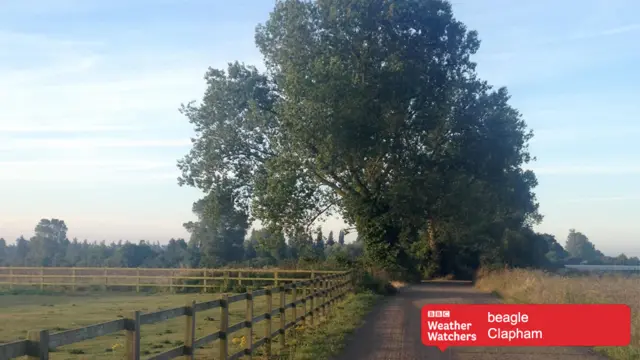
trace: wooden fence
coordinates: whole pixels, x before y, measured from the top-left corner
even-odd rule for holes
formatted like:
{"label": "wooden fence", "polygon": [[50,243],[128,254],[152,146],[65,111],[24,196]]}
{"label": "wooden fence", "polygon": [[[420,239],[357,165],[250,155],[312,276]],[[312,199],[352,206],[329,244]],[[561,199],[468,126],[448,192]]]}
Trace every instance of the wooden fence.
{"label": "wooden fence", "polygon": [[[322,316],[326,317],[337,301],[353,290],[353,276],[350,272],[325,275],[316,278],[230,296],[222,295],[220,299],[200,303],[192,302],[185,306],[143,314],[139,311],[135,311],[128,317],[81,328],[50,334],[48,330],[30,331],[26,340],[22,340],[0,345],[0,359],[4,360],[24,356],[32,360],[49,360],[49,351],[59,347],[126,330],[125,360],[140,360],[140,329],[142,325],[152,324],[183,316],[186,320],[186,330],[184,336],[184,344],[159,354],[152,355],[149,360],[165,360],[183,356],[187,359],[194,360],[195,350],[218,339],[218,360],[239,359],[246,355],[250,360],[256,349],[264,345],[266,357],[270,358],[272,354],[271,344],[273,339],[277,337],[282,349],[285,345],[286,330],[301,322],[307,322],[311,326]],[[219,331],[195,339],[196,320],[195,313],[216,308],[220,308],[220,324]],[[228,324],[230,303],[246,301],[245,320],[232,325]],[[229,334],[245,329],[246,342],[243,350],[229,355]],[[266,296],[267,312],[256,316],[253,311],[253,302],[255,297]],[[266,321],[264,336],[254,341],[252,329],[255,323]],[[301,298],[297,298],[299,286],[310,288],[309,294]],[[279,294],[279,308],[273,309],[273,294]],[[286,322],[286,311],[290,307],[293,311],[292,321]],[[276,330],[272,331],[274,316],[280,319]],[[303,304],[304,312],[298,316],[296,307]],[[287,291],[291,296],[291,302],[286,302]],[[307,312],[307,302],[311,303]]]}
{"label": "wooden fence", "polygon": [[276,286],[287,283],[313,278],[319,275],[340,273],[340,271],[263,269],[199,269],[179,268],[175,269],[145,268],[109,268],[87,267],[0,267],[0,286],[7,286],[11,288],[18,286],[36,286],[43,290],[47,287],[67,287],[74,291],[78,289],[90,287],[99,287],[105,290],[111,288],[122,287],[135,288],[138,293],[145,288],[166,288],[171,291],[188,288],[198,288],[202,292],[208,292],[212,291],[221,284],[226,288],[233,283],[240,285],[263,285],[272,284]]}

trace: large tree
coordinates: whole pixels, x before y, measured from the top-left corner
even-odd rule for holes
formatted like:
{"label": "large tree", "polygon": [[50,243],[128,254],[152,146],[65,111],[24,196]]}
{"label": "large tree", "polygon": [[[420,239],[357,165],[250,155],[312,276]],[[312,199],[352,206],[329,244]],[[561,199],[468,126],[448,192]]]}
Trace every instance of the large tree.
{"label": "large tree", "polygon": [[29,248],[29,256],[31,262],[40,266],[54,266],[59,265],[64,259],[69,242],[67,235],[68,228],[64,221],[59,219],[41,219],[34,229],[35,235],[31,238]]}
{"label": "large tree", "polygon": [[206,267],[217,267],[230,262],[242,261],[244,256],[244,239],[249,226],[247,213],[243,210],[235,208],[236,191],[230,180],[216,181],[215,185],[204,198],[194,203],[192,211],[198,216],[198,221],[185,223],[185,227],[191,234],[190,245],[200,250],[199,264]]}
{"label": "large tree", "polygon": [[195,186],[208,193],[223,178],[232,183],[238,194],[234,205],[270,226],[290,233],[336,211],[351,225],[355,226],[370,261],[391,270],[408,270],[416,253],[415,244],[424,241],[428,253],[438,248],[435,237],[451,239],[468,245],[482,231],[499,247],[505,228],[519,229],[537,219],[537,205],[531,189],[536,185],[535,176],[520,167],[530,160],[526,144],[531,135],[519,113],[508,104],[509,97],[505,89],[494,90],[477,76],[471,57],[479,48],[478,36],[453,17],[450,3],[440,0],[278,0],[268,21],[257,28],[256,41],[266,63],[266,72],[235,62],[225,70],[210,69],[205,76],[208,86],[202,103],[185,105],[182,110],[197,131],[191,152],[178,163],[182,173],[179,183]]}

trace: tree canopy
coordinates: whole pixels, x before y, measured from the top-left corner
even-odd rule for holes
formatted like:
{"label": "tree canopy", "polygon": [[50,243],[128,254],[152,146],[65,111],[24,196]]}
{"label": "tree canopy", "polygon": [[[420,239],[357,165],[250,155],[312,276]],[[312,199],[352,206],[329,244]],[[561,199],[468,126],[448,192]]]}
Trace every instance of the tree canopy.
{"label": "tree canopy", "polygon": [[425,256],[415,256],[416,250],[429,257],[438,252],[438,241],[465,247],[476,253],[500,252],[505,230],[517,231],[541,219],[532,189],[538,184],[534,174],[521,167],[531,160],[526,144],[532,135],[518,111],[508,104],[509,96],[505,88],[494,89],[477,76],[472,58],[480,44],[477,34],[455,19],[449,2],[440,0],[319,0],[315,1],[279,0],[266,23],[257,26],[255,41],[264,57],[266,71],[234,61],[225,70],[211,69],[205,74],[208,87],[201,103],[184,105],[182,110],[197,131],[192,150],[177,164],[182,171],[180,183],[198,187],[208,194],[224,182],[234,192],[234,207],[270,227],[291,235],[298,229],[336,212],[355,228],[364,241],[367,258],[392,271],[414,270]]}

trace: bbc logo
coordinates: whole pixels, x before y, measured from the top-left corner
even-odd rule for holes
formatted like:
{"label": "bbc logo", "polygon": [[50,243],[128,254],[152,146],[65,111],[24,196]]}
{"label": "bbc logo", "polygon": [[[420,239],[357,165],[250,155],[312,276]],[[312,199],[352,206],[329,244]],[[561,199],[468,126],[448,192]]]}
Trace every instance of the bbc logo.
{"label": "bbc logo", "polygon": [[450,311],[446,310],[429,310],[428,313],[428,317],[433,318],[449,318],[450,316]]}

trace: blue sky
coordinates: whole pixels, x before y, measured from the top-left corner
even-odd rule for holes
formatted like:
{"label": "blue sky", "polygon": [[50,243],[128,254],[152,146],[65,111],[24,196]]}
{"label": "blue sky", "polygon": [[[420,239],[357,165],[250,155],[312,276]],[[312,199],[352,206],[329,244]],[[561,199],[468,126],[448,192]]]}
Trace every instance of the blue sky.
{"label": "blue sky", "polygon": [[[220,1],[202,0],[170,1],[166,0],[108,1],[72,0],[5,0],[0,2],[0,129],[0,237],[12,239],[22,234],[30,236],[37,221],[44,217],[63,218],[68,224],[71,236],[98,240],[143,239],[165,241],[172,237],[189,237],[180,224],[191,219],[191,203],[200,196],[198,190],[177,187],[175,162],[189,150],[190,125],[177,109],[181,103],[200,99],[204,90],[203,74],[208,66],[224,67],[227,62],[237,60],[259,65],[262,59],[253,42],[255,25],[265,20],[274,3],[269,0]],[[639,91],[640,23],[636,18],[640,4],[632,0],[536,1],[488,0],[454,0],[455,17],[479,32],[483,44],[476,58],[480,75],[496,86],[508,86],[513,102],[536,134],[530,149],[538,159],[532,166],[541,182],[537,190],[545,220],[537,229],[555,234],[563,243],[570,227],[583,232],[605,253],[640,254],[639,233],[640,199],[639,122],[634,119],[640,112]],[[325,227],[337,231],[343,224],[334,218]]]}

